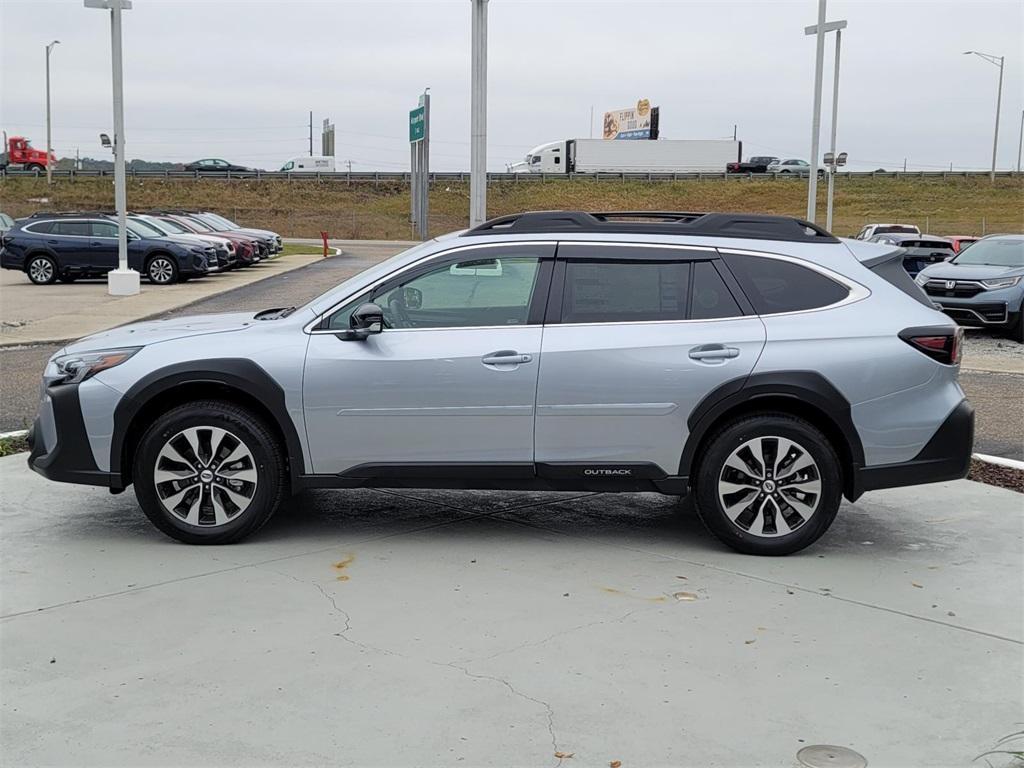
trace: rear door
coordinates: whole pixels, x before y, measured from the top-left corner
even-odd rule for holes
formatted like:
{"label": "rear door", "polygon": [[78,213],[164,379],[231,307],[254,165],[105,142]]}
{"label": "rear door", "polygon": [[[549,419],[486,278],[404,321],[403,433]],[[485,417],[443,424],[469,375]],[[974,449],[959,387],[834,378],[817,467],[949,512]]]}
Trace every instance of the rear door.
{"label": "rear door", "polygon": [[76,272],[90,271],[92,262],[90,246],[91,232],[90,225],[87,220],[70,219],[59,219],[53,223],[48,242],[57,241],[52,246],[57,253],[63,268]]}
{"label": "rear door", "polygon": [[118,263],[118,226],[114,223],[109,221],[91,220],[90,225],[91,236],[90,243],[90,262],[95,270],[104,272],[115,269]]}
{"label": "rear door", "polygon": [[687,418],[700,400],[720,384],[749,375],[765,343],[765,328],[712,249],[605,243],[562,243],[558,249],[542,346],[536,421],[536,459],[539,474],[572,480],[602,477],[657,478],[676,475],[688,431]]}

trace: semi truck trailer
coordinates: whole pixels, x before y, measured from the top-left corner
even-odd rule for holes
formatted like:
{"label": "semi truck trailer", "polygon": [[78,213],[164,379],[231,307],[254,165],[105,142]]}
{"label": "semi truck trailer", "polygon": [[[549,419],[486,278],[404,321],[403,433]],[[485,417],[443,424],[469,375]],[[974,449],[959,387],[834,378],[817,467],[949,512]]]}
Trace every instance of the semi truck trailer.
{"label": "semi truck trailer", "polygon": [[722,173],[728,163],[739,162],[742,151],[742,142],[731,140],[629,140],[569,139],[540,145],[529,152],[524,161],[509,166],[510,172],[541,173],[689,173],[699,172]]}

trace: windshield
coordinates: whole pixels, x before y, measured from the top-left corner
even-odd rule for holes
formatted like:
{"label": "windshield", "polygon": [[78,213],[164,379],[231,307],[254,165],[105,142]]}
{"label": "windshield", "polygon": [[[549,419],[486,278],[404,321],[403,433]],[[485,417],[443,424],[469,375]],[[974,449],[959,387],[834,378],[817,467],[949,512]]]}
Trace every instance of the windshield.
{"label": "windshield", "polygon": [[216,222],[218,226],[222,226],[228,229],[240,229],[239,225],[217,214],[209,213],[204,214],[208,220],[212,220]]}
{"label": "windshield", "polygon": [[145,238],[158,237],[162,237],[166,234],[151,225],[136,219],[129,219],[126,223],[128,231],[139,236]]}
{"label": "windshield", "polygon": [[205,232],[213,231],[213,229],[204,222],[194,216],[187,216],[189,217],[184,217],[188,224],[198,231]]}
{"label": "windshield", "polygon": [[1006,267],[1024,267],[1024,237],[983,239],[973,243],[953,259],[954,263],[962,265],[986,265]]}
{"label": "windshield", "polygon": [[168,220],[158,220],[148,217],[143,217],[144,221],[152,226],[157,228],[166,233],[177,234],[188,234],[187,230]]}
{"label": "windshield", "polygon": [[137,223],[141,225],[150,227],[158,231],[162,235],[167,235],[171,233],[170,229],[161,223],[152,220],[146,217],[132,217],[128,220],[133,223]]}

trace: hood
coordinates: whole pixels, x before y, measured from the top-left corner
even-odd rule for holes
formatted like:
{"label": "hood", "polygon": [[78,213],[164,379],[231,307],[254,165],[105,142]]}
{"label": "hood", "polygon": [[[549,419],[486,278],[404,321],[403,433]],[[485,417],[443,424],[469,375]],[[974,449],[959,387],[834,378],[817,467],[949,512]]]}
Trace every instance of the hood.
{"label": "hood", "polygon": [[242,331],[256,323],[253,312],[198,315],[162,320],[156,320],[133,323],[97,333],[83,338],[69,344],[65,351],[69,353],[112,348],[150,345],[179,338],[221,333]]}
{"label": "hood", "polygon": [[925,274],[928,278],[941,279],[981,280],[1024,275],[1024,267],[1017,266],[1009,267],[992,265],[972,264],[959,264],[952,262],[943,262],[931,265],[922,270],[921,274]]}

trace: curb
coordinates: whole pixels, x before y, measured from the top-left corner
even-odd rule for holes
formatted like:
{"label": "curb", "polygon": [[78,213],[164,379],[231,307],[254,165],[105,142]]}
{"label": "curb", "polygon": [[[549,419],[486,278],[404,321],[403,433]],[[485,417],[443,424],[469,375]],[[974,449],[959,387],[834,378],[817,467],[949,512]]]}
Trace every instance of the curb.
{"label": "curb", "polygon": [[973,453],[971,458],[987,463],[1014,469],[1020,471],[1024,471],[1024,461],[996,456],[987,455],[985,454]]}

